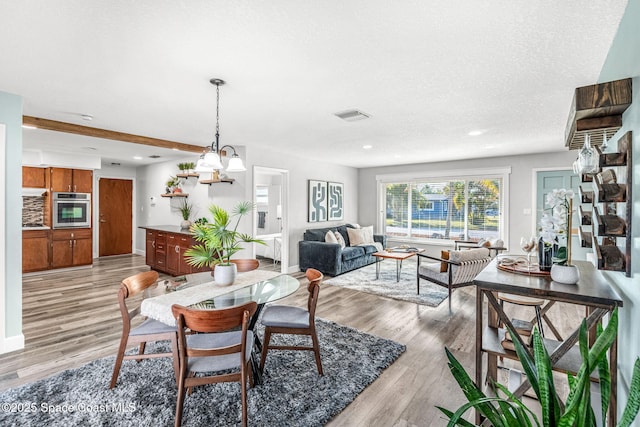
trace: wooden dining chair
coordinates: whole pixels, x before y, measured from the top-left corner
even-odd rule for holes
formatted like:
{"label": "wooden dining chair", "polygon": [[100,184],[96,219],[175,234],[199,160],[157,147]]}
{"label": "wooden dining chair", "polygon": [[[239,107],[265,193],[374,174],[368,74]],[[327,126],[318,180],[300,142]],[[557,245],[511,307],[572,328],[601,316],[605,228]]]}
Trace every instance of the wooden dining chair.
{"label": "wooden dining chair", "polygon": [[245,272],[254,270],[258,268],[260,264],[258,260],[254,258],[255,259],[232,259],[231,262],[235,264],[236,264],[238,273],[239,272]]}
{"label": "wooden dining chair", "polygon": [[[284,305],[269,305],[264,308],[262,315],[261,322],[265,327],[260,366],[261,372],[264,368],[267,355],[269,349],[280,350],[305,350],[314,352],[318,373],[323,376],[323,371],[321,361],[319,343],[315,327],[315,313],[320,287],[323,277],[322,273],[317,270],[311,268],[306,270],[306,276],[309,281],[308,288],[309,295],[306,309],[299,307]],[[271,334],[282,334],[309,335],[312,340],[312,347],[300,346],[270,345]]]}
{"label": "wooden dining chair", "polygon": [[[249,302],[243,305],[222,309],[210,310],[191,309],[175,304],[171,307],[178,327],[179,367],[178,392],[176,409],[175,426],[181,426],[185,392],[196,386],[213,383],[239,381],[241,386],[242,416],[242,425],[247,426],[247,378],[253,387],[253,376],[250,364],[254,338],[253,333],[248,327],[251,318],[257,310],[257,302]],[[212,375],[194,377],[195,373],[207,373]]]}
{"label": "wooden dining chair", "polygon": [[[125,278],[121,283],[118,293],[118,300],[123,323],[122,334],[109,389],[115,387],[123,360],[137,360],[164,357],[172,357],[174,372],[176,379],[179,371],[177,363],[177,332],[176,328],[155,320],[147,318],[138,326],[132,328],[132,320],[140,314],[140,305],[131,311],[127,305],[127,299],[143,292],[158,281],[158,273],[154,271],[147,271]],[[153,353],[145,354],[146,342],[170,340],[172,352],[166,353]],[[138,354],[125,355],[126,347],[138,344],[139,348]]]}

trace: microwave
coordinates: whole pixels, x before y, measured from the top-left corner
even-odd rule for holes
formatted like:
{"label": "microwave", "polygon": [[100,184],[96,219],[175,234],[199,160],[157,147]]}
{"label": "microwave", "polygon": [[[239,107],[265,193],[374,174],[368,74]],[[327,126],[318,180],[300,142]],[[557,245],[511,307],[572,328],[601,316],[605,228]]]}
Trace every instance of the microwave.
{"label": "microwave", "polygon": [[54,192],[52,197],[53,205],[53,228],[87,227],[91,227],[91,193],[76,193]]}

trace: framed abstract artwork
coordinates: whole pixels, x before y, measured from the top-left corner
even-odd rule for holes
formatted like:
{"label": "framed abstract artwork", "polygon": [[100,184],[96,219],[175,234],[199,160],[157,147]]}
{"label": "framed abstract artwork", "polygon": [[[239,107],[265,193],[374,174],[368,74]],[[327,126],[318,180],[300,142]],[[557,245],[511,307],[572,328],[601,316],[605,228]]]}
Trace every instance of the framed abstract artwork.
{"label": "framed abstract artwork", "polygon": [[328,220],[342,220],[344,216],[344,184],[335,182],[327,182],[327,206]]}
{"label": "framed abstract artwork", "polygon": [[327,212],[327,181],[308,180],[308,222],[320,222],[327,221],[328,217]]}

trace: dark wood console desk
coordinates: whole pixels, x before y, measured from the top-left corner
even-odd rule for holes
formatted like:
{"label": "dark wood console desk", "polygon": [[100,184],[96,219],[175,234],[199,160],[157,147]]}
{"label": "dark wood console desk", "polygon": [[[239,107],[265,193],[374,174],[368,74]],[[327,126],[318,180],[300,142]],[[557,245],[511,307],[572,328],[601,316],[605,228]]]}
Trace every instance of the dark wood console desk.
{"label": "dark wood console desk", "polygon": [[[497,269],[497,260],[493,260],[474,280],[477,290],[476,313],[476,384],[481,388],[483,383],[483,353],[487,353],[487,379],[497,380],[497,360],[499,356],[518,360],[515,352],[505,350],[500,343],[505,331],[499,327],[500,322],[512,326],[510,320],[505,314],[496,298],[496,292],[540,298],[552,301],[563,302],[585,306],[588,327],[591,335],[595,330],[594,325],[617,307],[622,306],[622,300],[592,264],[585,261],[575,261],[580,271],[580,281],[574,285],[567,285],[554,282],[548,277],[537,277],[506,272]],[[578,329],[563,341],[556,341],[545,338],[545,345],[550,355],[553,369],[559,371],[576,373],[581,364],[580,352],[576,345],[578,338]],[[608,426],[615,426],[617,419],[616,409],[617,371],[617,339],[610,348],[609,357],[611,376],[611,397],[609,409]],[[483,316],[483,303],[486,296],[488,303],[488,320],[485,328]],[[530,387],[526,380],[516,391],[516,395],[520,396]],[[476,412],[476,424],[480,423],[480,415]]]}

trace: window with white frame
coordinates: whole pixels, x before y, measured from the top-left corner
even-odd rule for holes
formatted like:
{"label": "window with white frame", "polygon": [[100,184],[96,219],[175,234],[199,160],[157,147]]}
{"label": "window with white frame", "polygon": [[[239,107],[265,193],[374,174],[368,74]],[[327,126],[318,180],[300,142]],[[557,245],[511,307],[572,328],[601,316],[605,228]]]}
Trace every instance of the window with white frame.
{"label": "window with white frame", "polygon": [[504,200],[506,173],[486,172],[461,177],[433,176],[420,178],[386,177],[379,181],[380,200],[384,205],[383,214],[384,218],[380,218],[384,233],[388,238],[402,240],[420,240],[433,239],[477,241],[481,239],[505,238],[504,225]]}

